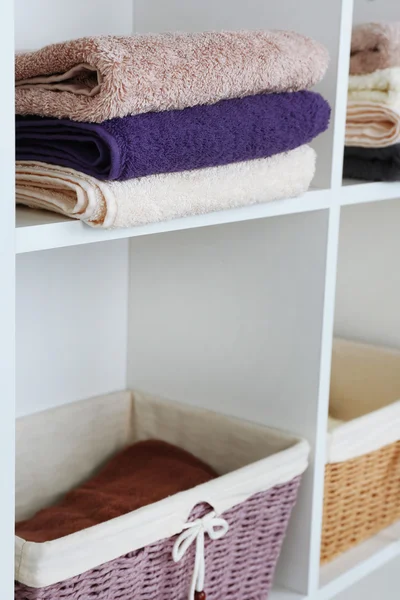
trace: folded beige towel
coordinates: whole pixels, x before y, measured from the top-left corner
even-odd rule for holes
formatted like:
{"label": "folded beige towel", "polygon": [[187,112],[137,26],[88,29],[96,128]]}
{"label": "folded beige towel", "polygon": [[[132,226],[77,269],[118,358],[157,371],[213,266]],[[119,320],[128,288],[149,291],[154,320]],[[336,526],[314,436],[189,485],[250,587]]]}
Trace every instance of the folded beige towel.
{"label": "folded beige towel", "polygon": [[297,149],[268,158],[197,170],[151,176],[119,182],[105,182],[76,171],[43,163],[21,161],[16,163],[16,202],[27,206],[49,210],[82,220],[94,227],[114,228],[135,226],[182,217],[266,202],[299,195],[307,190],[313,178],[315,167],[315,151],[307,146],[302,146]]}
{"label": "folded beige towel", "polygon": [[386,103],[369,101],[349,101],[347,108],[346,129],[345,146],[370,147],[378,148],[390,146],[400,142],[400,94],[397,94],[397,98],[392,96],[391,101]]}
{"label": "folded beige towel", "polygon": [[244,31],[240,32],[184,33],[121,37],[111,36],[89,37],[48,46],[37,51],[16,55],[16,113],[66,118],[78,121],[101,122],[111,118],[148,112],[183,108],[200,104],[211,104],[225,98],[241,97],[266,92],[295,91],[311,87],[323,77],[328,63],[328,53],[321,44],[297,33],[281,31]]}
{"label": "folded beige towel", "polygon": [[400,22],[395,22],[391,23],[369,23],[356,26],[353,30],[351,46],[350,74],[362,74],[371,73],[377,70],[384,69],[389,67],[400,66]]}
{"label": "folded beige towel", "polygon": [[365,75],[355,75],[349,77],[349,83],[345,146],[382,148],[400,143],[400,67],[394,67],[381,70]]}

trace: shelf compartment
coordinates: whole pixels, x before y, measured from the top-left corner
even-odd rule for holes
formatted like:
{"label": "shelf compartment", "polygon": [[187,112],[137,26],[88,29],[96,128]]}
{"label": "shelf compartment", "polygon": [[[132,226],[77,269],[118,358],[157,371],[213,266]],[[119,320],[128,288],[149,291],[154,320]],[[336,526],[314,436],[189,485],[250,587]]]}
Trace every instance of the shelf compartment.
{"label": "shelf compartment", "polygon": [[320,577],[320,590],[318,596],[318,600],[329,600],[336,597],[336,595],[348,588],[381,567],[388,562],[393,559],[400,556],[400,521],[399,521],[372,538],[345,553],[330,563],[321,568]]}

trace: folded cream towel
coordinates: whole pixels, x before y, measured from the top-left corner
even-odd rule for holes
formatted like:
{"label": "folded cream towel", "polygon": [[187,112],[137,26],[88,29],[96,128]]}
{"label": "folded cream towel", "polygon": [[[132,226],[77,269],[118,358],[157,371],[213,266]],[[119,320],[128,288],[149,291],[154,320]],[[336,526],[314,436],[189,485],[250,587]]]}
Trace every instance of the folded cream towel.
{"label": "folded cream towel", "polygon": [[395,103],[399,101],[400,85],[400,67],[394,67],[376,71],[373,73],[365,75],[350,75],[348,87],[348,97],[350,101],[368,101],[389,103]]}
{"label": "folded cream towel", "polygon": [[111,36],[89,37],[48,46],[38,51],[18,54],[15,59],[16,69],[16,113],[72,119],[78,121],[99,122],[116,117],[148,112],[183,108],[200,104],[211,104],[223,99],[268,92],[295,91],[310,88],[324,76],[328,62],[328,53],[322,45],[300,34],[282,31],[243,31],[239,32],[183,33],[121,37]]}
{"label": "folded cream towel", "polygon": [[37,162],[16,161],[16,202],[32,207],[50,210],[85,221],[91,226],[109,228],[128,227],[169,220],[176,218],[251,205],[298,195],[306,191],[311,183],[315,169],[315,151],[307,146],[302,146],[294,150],[267,158],[198,170],[149,176],[120,182],[104,182],[71,169]]}
{"label": "folded cream towel", "polygon": [[390,101],[385,103],[370,101],[349,101],[347,108],[346,129],[345,146],[369,147],[373,147],[377,148],[390,146],[400,142],[400,93],[392,93]]}
{"label": "folded cream towel", "polygon": [[356,26],[353,30],[351,46],[350,74],[362,74],[371,73],[377,70],[396,66],[400,66],[400,22],[394,22],[392,23],[369,23]]}

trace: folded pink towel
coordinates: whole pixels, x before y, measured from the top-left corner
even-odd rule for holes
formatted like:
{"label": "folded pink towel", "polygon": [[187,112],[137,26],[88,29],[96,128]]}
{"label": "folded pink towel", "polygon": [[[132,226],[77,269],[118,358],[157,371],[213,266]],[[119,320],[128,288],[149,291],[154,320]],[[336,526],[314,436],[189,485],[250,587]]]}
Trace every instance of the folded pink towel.
{"label": "folded pink towel", "polygon": [[371,73],[379,69],[384,69],[390,67],[400,66],[400,22],[392,23],[369,23],[356,26],[353,30],[351,49],[350,72],[353,75]]}
{"label": "folded pink towel", "polygon": [[155,111],[179,109],[200,104],[212,104],[224,98],[242,97],[258,93],[292,91],[310,88],[324,76],[328,62],[327,50],[320,44],[298,33],[282,31],[177,33],[123,37],[109,36],[89,37],[48,46],[36,51],[16,55],[16,114],[33,114],[51,117],[68,118],[78,121],[100,122],[116,117]]}

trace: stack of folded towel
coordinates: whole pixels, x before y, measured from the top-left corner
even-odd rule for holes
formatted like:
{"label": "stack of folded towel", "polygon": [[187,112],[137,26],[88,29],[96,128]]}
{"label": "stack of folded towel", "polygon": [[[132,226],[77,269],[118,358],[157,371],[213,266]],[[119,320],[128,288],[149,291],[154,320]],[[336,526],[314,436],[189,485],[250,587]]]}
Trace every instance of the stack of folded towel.
{"label": "stack of folded towel", "polygon": [[330,107],[320,95],[307,90],[323,78],[328,62],[327,51],[318,43],[297,33],[278,31],[148,35],[127,37],[92,37],[49,46],[37,51],[16,55],[17,166],[16,170],[17,202],[31,207],[51,210],[80,219],[93,226],[109,228],[133,226],[295,196],[307,191],[314,174],[316,153],[306,144],[328,127]]}
{"label": "stack of folded towel", "polygon": [[400,22],[388,24],[371,23],[355,27],[352,39],[346,132],[346,142],[344,166],[344,177],[377,181],[393,181],[400,180]]}

